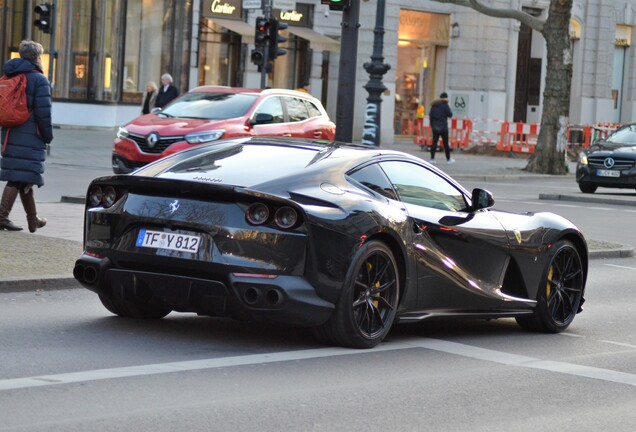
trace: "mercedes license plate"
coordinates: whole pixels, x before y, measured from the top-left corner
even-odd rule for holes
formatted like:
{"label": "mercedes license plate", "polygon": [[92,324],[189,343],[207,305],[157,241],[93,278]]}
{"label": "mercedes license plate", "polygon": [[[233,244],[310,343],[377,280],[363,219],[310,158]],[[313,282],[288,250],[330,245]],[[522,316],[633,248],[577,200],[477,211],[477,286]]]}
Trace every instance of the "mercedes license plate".
{"label": "mercedes license plate", "polygon": [[620,177],[620,171],[614,170],[606,170],[598,169],[597,172],[597,176],[604,177]]}
{"label": "mercedes license plate", "polygon": [[195,253],[197,252],[201,241],[199,236],[150,230],[145,229],[141,229],[137,237],[136,246],[141,247],[145,247],[159,249],[164,249],[184,252]]}

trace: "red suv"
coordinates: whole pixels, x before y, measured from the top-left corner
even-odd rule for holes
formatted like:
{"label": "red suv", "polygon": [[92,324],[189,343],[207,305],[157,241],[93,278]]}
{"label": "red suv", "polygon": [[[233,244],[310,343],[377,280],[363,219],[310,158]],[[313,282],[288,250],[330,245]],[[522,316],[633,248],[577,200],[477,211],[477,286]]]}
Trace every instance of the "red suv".
{"label": "red suv", "polygon": [[286,136],[333,140],[335,135],[335,124],[331,121],[319,100],[304,92],[281,89],[252,89],[215,86],[203,86],[194,89],[173,101],[161,110],[137,118],[119,129],[114,145],[112,160],[113,171],[117,174],[125,174],[165,156],[192,146],[225,138],[244,136]]}

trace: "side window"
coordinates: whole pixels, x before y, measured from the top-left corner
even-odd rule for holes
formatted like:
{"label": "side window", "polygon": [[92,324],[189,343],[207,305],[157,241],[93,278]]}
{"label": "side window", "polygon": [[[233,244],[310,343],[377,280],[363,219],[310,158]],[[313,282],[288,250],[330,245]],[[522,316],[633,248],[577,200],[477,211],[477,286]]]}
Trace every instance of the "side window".
{"label": "side window", "polygon": [[366,187],[383,196],[394,200],[398,199],[392,186],[382,169],[376,164],[372,164],[349,174],[350,177]]}
{"label": "side window", "polygon": [[309,112],[309,116],[312,117],[318,117],[322,115],[321,111],[317,108],[315,104],[309,101],[305,101],[307,107]]}
{"label": "side window", "polygon": [[291,122],[297,122],[305,120],[308,118],[308,114],[307,109],[304,103],[301,99],[290,97],[285,97],[285,102],[290,123]]}
{"label": "side window", "polygon": [[270,97],[263,101],[257,109],[254,114],[265,113],[273,115],[273,123],[282,123],[285,121],[281,99],[278,97]]}
{"label": "side window", "polygon": [[420,206],[452,211],[456,212],[466,208],[466,203],[462,192],[455,187],[446,180],[435,173],[423,167],[413,163],[397,161],[380,162],[381,166],[393,185],[401,201]]}

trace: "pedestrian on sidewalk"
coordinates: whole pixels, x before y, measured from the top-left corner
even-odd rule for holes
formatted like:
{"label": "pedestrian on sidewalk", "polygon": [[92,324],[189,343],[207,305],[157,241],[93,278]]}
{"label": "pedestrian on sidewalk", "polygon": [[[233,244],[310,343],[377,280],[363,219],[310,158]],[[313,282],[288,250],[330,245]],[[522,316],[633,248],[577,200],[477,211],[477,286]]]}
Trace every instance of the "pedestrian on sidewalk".
{"label": "pedestrian on sidewalk", "polygon": [[146,85],[145,90],[142,97],[142,102],[141,111],[142,115],[145,114],[149,114],[155,105],[156,100],[158,93],[158,88],[154,81],[148,81]]}
{"label": "pedestrian on sidewalk", "polygon": [[12,223],[8,218],[17,197],[19,194],[26,214],[29,231],[33,232],[46,225],[46,220],[37,216],[33,185],[44,186],[44,164],[46,157],[46,145],[53,140],[53,131],[51,113],[51,89],[48,79],[44,76],[41,64],[43,49],[42,44],[29,40],[23,40],[19,46],[19,57],[6,62],[3,67],[3,73],[8,76],[24,73],[27,80],[26,90],[28,110],[32,113],[24,124],[15,127],[2,129],[2,159],[0,165],[0,181],[7,181],[0,202],[0,230],[18,231],[23,229]]}
{"label": "pedestrian on sidewalk", "polygon": [[166,73],[161,76],[161,86],[155,100],[155,107],[163,108],[167,104],[177,97],[179,94],[177,87],[173,85],[173,79],[171,75]]}
{"label": "pedestrian on sidewalk", "polygon": [[432,103],[429,115],[433,138],[431,148],[431,163],[435,163],[435,155],[440,136],[442,139],[446,158],[448,163],[452,163],[456,161],[450,157],[450,153],[449,138],[448,121],[453,115],[448,103],[448,95],[444,91],[437,100],[436,98]]}

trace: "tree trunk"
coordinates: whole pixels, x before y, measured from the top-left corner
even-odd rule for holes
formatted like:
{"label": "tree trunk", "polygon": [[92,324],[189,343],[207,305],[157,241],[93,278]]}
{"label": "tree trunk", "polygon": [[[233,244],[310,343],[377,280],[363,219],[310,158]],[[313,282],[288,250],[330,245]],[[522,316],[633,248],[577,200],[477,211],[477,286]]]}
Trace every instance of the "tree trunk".
{"label": "tree trunk", "polygon": [[547,51],[547,61],[544,97],[540,132],[534,155],[530,159],[525,169],[530,172],[549,174],[567,174],[566,150],[567,146],[566,132],[569,121],[568,117],[570,101],[570,88],[572,76],[572,55],[569,31],[569,25],[573,0],[551,0],[549,15],[542,32],[546,41]]}

